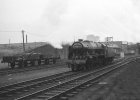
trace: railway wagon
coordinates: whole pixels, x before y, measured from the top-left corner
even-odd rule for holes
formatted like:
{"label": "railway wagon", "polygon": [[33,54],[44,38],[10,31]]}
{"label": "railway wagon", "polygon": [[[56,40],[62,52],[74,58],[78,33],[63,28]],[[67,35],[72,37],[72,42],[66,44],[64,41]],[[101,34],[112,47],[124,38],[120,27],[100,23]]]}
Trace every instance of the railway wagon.
{"label": "railway wagon", "polygon": [[70,46],[69,45],[68,55],[68,59],[67,63],[68,67],[72,69],[72,71],[75,71],[84,70],[96,68],[100,66],[105,65],[112,62],[115,56],[115,51],[113,47],[105,44],[104,43],[88,41],[87,40],[85,41],[82,40],[75,42]]}
{"label": "railway wagon", "polygon": [[21,68],[22,67],[24,67],[31,66],[44,64],[44,65],[52,63],[53,64],[55,64],[58,58],[59,59],[61,58],[59,57],[45,57],[43,54],[39,53],[26,53],[22,55],[8,56],[4,56],[2,62],[2,63],[6,63],[10,64],[11,69],[12,68],[15,68],[16,65]]}

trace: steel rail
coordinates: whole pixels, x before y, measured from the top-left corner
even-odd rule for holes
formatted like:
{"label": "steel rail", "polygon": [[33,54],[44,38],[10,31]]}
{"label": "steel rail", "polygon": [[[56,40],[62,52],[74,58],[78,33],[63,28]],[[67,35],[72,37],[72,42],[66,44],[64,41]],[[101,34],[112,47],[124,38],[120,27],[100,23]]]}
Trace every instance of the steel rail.
{"label": "steel rail", "polygon": [[[64,85],[58,88],[56,88],[55,92],[56,90],[58,91],[65,90],[63,89],[67,88],[67,90],[57,93],[54,94],[52,90],[51,93],[46,92],[44,96],[44,94],[42,94],[34,98],[33,96],[33,99],[38,99],[42,100],[40,99],[45,100],[43,99],[52,100],[56,100],[62,97],[65,98],[67,98],[75,95],[78,94],[79,91],[83,91],[81,90],[84,89],[94,85],[100,81],[101,79],[102,81],[102,78],[109,74],[113,73],[113,71],[115,71],[121,67],[129,63],[131,62],[128,62],[126,63],[114,68],[102,73],[98,74],[98,75],[91,78],[88,77],[88,80],[86,77],[85,80],[79,80],[74,83],[70,83],[70,82],[64,86]],[[51,94],[51,96],[49,95],[48,97],[47,94]],[[23,99],[16,99],[19,100],[23,100]],[[72,87],[68,87],[71,85],[72,85]],[[24,100],[27,100],[25,98]],[[79,83],[77,82],[80,81]]]}
{"label": "steel rail", "polygon": [[[80,85],[82,84],[83,84],[91,80],[93,80],[93,76],[92,75],[94,75],[98,73],[98,75],[99,73],[98,78],[110,72],[111,71],[116,69],[116,67],[108,71],[107,69],[107,68],[99,69],[98,71],[94,72],[87,73],[78,77],[74,77],[73,79],[68,79],[70,80],[63,81],[59,84],[57,84],[48,88],[44,89],[41,90],[30,94],[26,95],[22,97],[20,97],[14,100],[30,100],[31,98],[38,97],[34,99],[42,98],[43,100],[45,99],[49,100],[48,99],[56,98],[55,97],[63,94],[67,92],[67,91],[72,89],[76,82],[76,85],[76,87],[79,86],[78,84],[77,86],[78,83],[79,84],[78,82],[80,82],[80,84]],[[100,70],[101,71],[105,71],[103,70],[107,70],[107,72],[105,72],[101,74]],[[65,88],[61,89],[60,87],[65,87],[65,85],[69,85]],[[45,91],[45,95],[42,96],[41,94],[44,93]],[[92,79],[89,79],[89,77],[90,77],[92,76]],[[126,64],[130,62],[129,60]],[[60,90],[56,90],[58,89],[60,88]],[[82,79],[84,78],[85,80]],[[80,79],[80,81],[79,81],[78,80]],[[70,83],[73,82],[75,83]],[[39,95],[41,96],[36,96]],[[107,67],[109,68],[111,67]],[[113,65],[112,66],[113,68]],[[55,93],[52,93],[53,92]],[[50,95],[52,96],[49,96]]]}
{"label": "steel rail", "polygon": [[[16,87],[20,87],[22,88],[23,85],[25,88],[26,83],[29,87],[30,84],[33,84],[38,83],[44,81],[48,81],[52,79],[58,78],[66,75],[70,75],[73,73],[69,71],[70,72],[64,72],[56,74],[49,76],[45,76],[37,78],[24,81],[19,82],[12,84],[7,85],[0,87],[0,95],[3,95],[9,92],[10,92],[15,89],[16,91]],[[21,88],[17,88],[19,89]]]}
{"label": "steel rail", "polygon": [[[36,78],[29,80],[17,82],[13,84],[11,84],[5,85],[0,87],[0,90],[3,90],[3,88],[8,87],[8,88],[15,85],[21,84],[35,80],[42,79],[43,77],[43,79],[47,77],[45,76],[37,78]],[[58,73],[58,74],[50,76],[48,77],[52,77],[55,76],[59,74],[60,74],[62,73]],[[118,62],[120,61],[117,60],[118,65],[119,63]],[[68,73],[66,72],[64,73],[62,74],[64,74]],[[50,67],[51,67],[51,66],[50,65]]]}
{"label": "steel rail", "polygon": [[[46,77],[44,77],[37,79],[27,81],[15,84],[9,86],[1,87],[0,90],[2,90],[0,93],[0,97],[2,97],[6,95],[9,96],[7,95],[14,96],[12,95],[17,93],[15,92],[23,93],[21,92],[25,92],[20,90],[26,90],[25,93],[27,90],[27,88],[38,87],[38,86],[41,87],[39,85],[46,83],[50,81],[58,82],[63,80],[61,79],[65,79],[62,77],[68,78],[66,74],[66,72],[64,76],[59,75],[61,76],[57,75],[59,74],[55,75],[49,77],[51,78],[47,77],[47,81],[45,78]],[[97,72],[101,70],[107,69],[106,68],[106,67],[103,68],[95,71]],[[70,79],[72,76],[70,75],[72,74],[68,75]],[[80,76],[76,76],[77,72],[74,77],[78,77]],[[110,67],[114,65],[112,65],[108,67],[109,68]],[[60,79],[58,80],[55,79]],[[56,78],[53,78],[54,77]],[[7,88],[9,89],[6,89]]]}
{"label": "steel rail", "polygon": [[[33,67],[33,65],[31,68],[31,66],[23,68],[7,69],[9,68],[5,69],[1,69],[0,71],[0,75],[13,74],[27,71],[31,71],[41,69],[51,68],[54,67],[52,68],[59,66],[59,67],[66,64],[62,63],[64,64],[57,63],[59,64],[55,65],[57,64],[53,65],[55,64],[51,65],[42,65]],[[112,63],[120,62],[118,61],[124,60],[129,58],[122,59],[124,58],[117,58],[119,59],[114,59],[116,60]],[[45,67],[46,66],[48,67]]]}
{"label": "steel rail", "polygon": [[[10,89],[6,89],[0,93],[0,97],[1,97],[0,99],[7,100],[8,98],[12,98],[17,96],[14,94],[22,95],[23,93],[27,94],[25,92],[31,91],[34,92],[37,90],[39,89],[37,88],[43,87],[43,89],[45,85],[45,87],[49,87],[53,85],[59,84],[60,81],[62,81],[73,78],[74,77],[80,76],[85,73],[88,73],[86,72],[81,72],[77,73],[72,72],[68,73],[62,75],[62,74],[58,76],[59,75],[55,75],[55,77],[53,78],[51,78],[44,80],[39,81],[39,82],[35,80],[36,82],[29,83],[25,84],[24,83],[20,85],[15,86]],[[32,91],[33,88],[35,91]]]}
{"label": "steel rail", "polygon": [[48,68],[48,69],[52,68],[59,67],[63,66],[65,64],[55,64],[51,65],[47,65],[33,66],[31,68],[31,66],[23,68],[9,69],[4,69],[0,70],[0,75],[2,75],[13,74],[27,71],[31,71],[35,70],[44,69]]}

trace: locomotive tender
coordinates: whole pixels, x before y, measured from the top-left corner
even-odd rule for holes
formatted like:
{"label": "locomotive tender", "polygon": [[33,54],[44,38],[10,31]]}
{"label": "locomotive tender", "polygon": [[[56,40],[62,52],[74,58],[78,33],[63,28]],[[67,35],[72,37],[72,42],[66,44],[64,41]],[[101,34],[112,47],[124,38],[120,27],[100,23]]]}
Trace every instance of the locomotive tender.
{"label": "locomotive tender", "polygon": [[68,62],[67,60],[68,67],[72,69],[72,71],[85,70],[95,68],[102,65],[105,65],[112,62],[115,56],[115,51],[113,47],[113,46],[108,45],[100,42],[95,42],[86,40],[84,41],[80,39],[78,40],[80,41],[75,42],[70,46],[69,47],[68,52],[69,50],[68,55]]}

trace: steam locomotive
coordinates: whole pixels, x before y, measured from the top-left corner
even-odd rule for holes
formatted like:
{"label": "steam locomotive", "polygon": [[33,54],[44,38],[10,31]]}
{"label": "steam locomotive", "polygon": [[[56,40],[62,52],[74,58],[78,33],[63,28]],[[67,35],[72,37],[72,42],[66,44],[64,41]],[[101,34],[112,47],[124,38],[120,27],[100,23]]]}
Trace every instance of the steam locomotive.
{"label": "steam locomotive", "polygon": [[111,63],[115,57],[115,48],[114,50],[113,46],[108,45],[104,43],[98,42],[94,42],[86,40],[84,41],[80,39],[79,41],[75,42],[70,46],[69,45],[68,52],[68,62],[67,60],[68,67],[72,69],[72,71],[76,71],[83,70],[91,69],[104,65]]}

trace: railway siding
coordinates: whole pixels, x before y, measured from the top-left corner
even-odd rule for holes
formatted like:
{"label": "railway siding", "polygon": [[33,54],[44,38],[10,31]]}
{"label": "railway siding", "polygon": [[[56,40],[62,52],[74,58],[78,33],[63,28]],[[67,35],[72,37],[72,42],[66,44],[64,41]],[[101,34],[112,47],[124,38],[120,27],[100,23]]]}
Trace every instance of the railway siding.
{"label": "railway siding", "polygon": [[37,70],[29,71],[22,73],[9,74],[4,76],[1,76],[0,79],[0,87],[11,84],[24,81],[26,80],[35,79],[43,76],[47,76],[54,75],[55,74],[65,72],[70,70],[65,66],[61,67],[60,67],[53,69],[55,68],[47,69],[43,69]]}
{"label": "railway siding", "polygon": [[121,70],[116,73],[113,74],[107,78],[106,78],[100,82],[95,86],[89,87],[91,88],[85,89],[85,90],[74,97],[73,97],[69,100],[140,100],[140,79],[140,66],[139,68],[140,63],[140,59],[136,61],[138,62],[134,62],[127,65]]}
{"label": "railway siding", "polygon": [[[94,73],[88,73],[88,74],[83,76],[83,75],[75,79],[73,79],[69,81],[67,81],[63,83],[64,82],[60,83],[57,87],[56,85],[54,90],[54,87],[50,87],[52,88],[51,91],[49,87],[49,89],[44,89],[35,93],[31,94],[28,95],[20,98],[17,99],[19,100],[19,99],[23,100],[21,99],[25,100],[25,98],[28,98],[28,100],[29,100],[30,97],[31,100],[32,96],[35,100],[35,98],[42,99],[43,99],[43,100],[48,98],[49,99],[53,99],[60,96],[61,95],[65,94],[65,93],[74,89],[75,89],[80,86],[81,88],[85,88],[90,85],[89,83],[87,84],[85,83],[90,82],[97,78],[104,76],[104,74],[110,73],[111,70],[112,73],[112,70],[116,70],[116,68],[114,68],[110,70],[104,73],[104,71],[103,71],[102,75],[100,71],[99,71],[98,75],[97,73],[93,79],[93,76],[90,74],[96,74]],[[83,85],[86,84],[86,86],[81,87],[81,85]],[[118,65],[120,66],[116,65],[118,66],[117,68],[122,66],[123,65]],[[52,93],[51,94],[51,96],[47,96],[50,95],[50,91],[51,92],[54,92]],[[109,68],[105,69],[107,68],[103,68],[103,70],[106,70]],[[44,92],[47,92],[47,94],[45,93],[44,95]],[[74,82],[74,83],[70,83],[73,82]],[[74,93],[76,92],[71,92]],[[77,83],[78,81],[78,85]],[[76,85],[75,83],[76,82]],[[60,85],[62,86],[59,86]],[[63,88],[65,89],[62,89]],[[48,93],[49,91],[49,94]]]}
{"label": "railway siding", "polygon": [[110,91],[109,91],[107,96],[106,96],[105,100],[112,100],[112,98],[116,98],[116,100],[120,100],[124,99],[129,100],[140,100],[140,94],[139,96],[140,92],[140,59],[138,60],[136,60],[138,61],[134,63],[129,65],[129,68],[124,71],[125,72],[121,73],[116,77],[111,80],[113,80],[112,84],[114,85],[111,89],[110,87]]}
{"label": "railway siding", "polygon": [[[69,92],[69,89],[71,90],[71,88],[70,88],[72,84],[72,87],[74,87],[78,85],[79,88],[79,85],[78,84],[85,84],[86,81],[90,81],[91,80],[92,81],[92,77],[91,74],[88,73],[89,76],[86,76],[86,77],[88,77],[88,78],[82,79],[82,77],[84,78],[85,76],[81,76],[79,77],[80,80],[79,80],[79,82],[78,82],[78,80],[76,80],[76,85],[75,82],[74,83],[69,83],[69,86],[67,86],[68,84],[66,84],[66,89],[68,89]],[[43,87],[43,90],[40,91],[40,92],[36,92],[34,95],[36,95],[36,93],[38,94],[38,93],[40,94],[41,92],[46,91],[46,89],[44,90],[44,87]],[[61,81],[61,83],[58,84],[58,85],[62,85],[63,84],[63,86],[62,87],[64,87],[65,88],[65,86],[64,86],[65,82],[64,83]],[[76,77],[74,79],[71,80],[70,78],[70,81],[75,80]],[[60,88],[61,86],[55,86]],[[126,62],[124,59],[123,63]],[[23,92],[27,92],[27,90],[25,89],[26,91]],[[119,67],[118,64],[114,64],[117,65]],[[99,77],[100,77],[100,73],[99,73]],[[17,93],[21,93],[21,92],[17,92]],[[111,66],[114,66],[114,65],[111,65]],[[103,68],[103,69],[106,69],[106,68]],[[87,84],[87,85],[90,85],[90,84]],[[31,88],[31,89],[34,89],[34,88]],[[104,84],[103,82],[102,84]],[[85,88],[85,86],[83,86]],[[67,87],[69,87],[69,89]],[[37,96],[37,98],[39,97]],[[66,91],[63,91],[66,92]],[[59,93],[58,96],[59,96]],[[59,81],[60,82],[60,80]],[[77,83],[78,82],[78,84]],[[51,90],[49,89],[49,90]],[[31,96],[33,96],[31,95]],[[52,98],[54,98],[52,97]],[[120,64],[119,64],[120,65]],[[121,66],[120,67],[121,67]],[[116,68],[115,68],[116,69]],[[110,71],[109,72],[110,72]],[[94,74],[95,74],[95,73]],[[102,76],[102,75],[101,75]],[[91,77],[91,78],[90,77]],[[69,78],[68,78],[69,79]],[[58,81],[57,81],[58,82]],[[66,82],[67,83],[67,82]],[[80,83],[79,82],[80,82]],[[86,86],[87,87],[87,86]],[[20,88],[20,87],[19,88]],[[53,88],[53,87],[52,87]],[[56,88],[57,89],[57,88]],[[8,95],[8,94],[7,94]],[[71,94],[70,94],[71,95]],[[43,95],[44,96],[44,95]],[[22,96],[21,97],[22,97]],[[24,96],[23,96],[24,97]],[[42,97],[41,97],[42,98]],[[43,98],[44,98],[44,97]],[[49,97],[50,98],[50,97]],[[25,98],[24,99],[25,99]]]}
{"label": "railway siding", "polygon": [[54,68],[55,70],[55,67],[65,66],[65,63],[63,62],[58,62],[55,64],[48,65],[44,65],[29,67],[22,68],[8,69],[1,69],[0,72],[0,76],[10,74],[23,73],[21,72],[25,73],[24,72],[36,70],[44,69],[48,68],[46,69]]}

